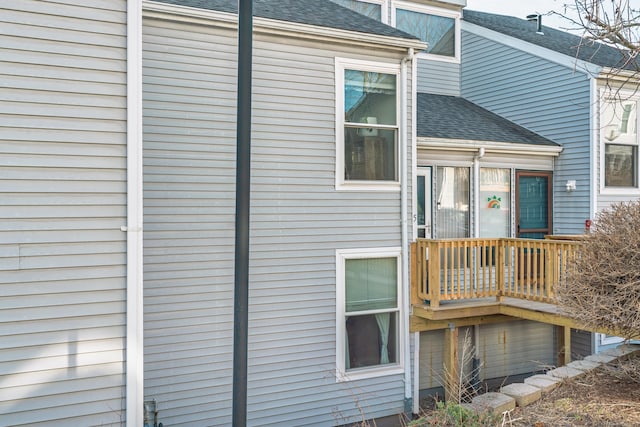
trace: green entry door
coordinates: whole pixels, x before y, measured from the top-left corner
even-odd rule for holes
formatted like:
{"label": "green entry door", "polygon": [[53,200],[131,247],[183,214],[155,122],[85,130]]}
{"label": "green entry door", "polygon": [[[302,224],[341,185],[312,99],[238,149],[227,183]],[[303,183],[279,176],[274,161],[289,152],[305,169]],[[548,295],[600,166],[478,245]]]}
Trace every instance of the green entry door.
{"label": "green entry door", "polygon": [[542,238],[546,235],[552,234],[552,213],[551,192],[552,176],[551,172],[516,171],[516,222],[517,226],[516,233],[516,237],[521,238]]}

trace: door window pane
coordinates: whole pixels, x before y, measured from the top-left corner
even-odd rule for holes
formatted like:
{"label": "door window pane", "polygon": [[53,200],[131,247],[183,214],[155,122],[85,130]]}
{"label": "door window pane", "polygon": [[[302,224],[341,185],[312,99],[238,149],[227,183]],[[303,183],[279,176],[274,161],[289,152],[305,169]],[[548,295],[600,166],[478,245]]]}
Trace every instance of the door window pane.
{"label": "door window pane", "polygon": [[435,237],[440,239],[451,238],[462,238],[469,237],[470,224],[469,213],[470,194],[469,179],[469,168],[455,167],[437,167],[437,174],[436,191],[437,195],[436,206],[436,224]]}
{"label": "door window pane", "polygon": [[510,208],[511,204],[510,195],[510,169],[485,168],[480,168],[480,199],[479,203],[480,211],[480,216],[479,233],[480,237],[510,237]]}

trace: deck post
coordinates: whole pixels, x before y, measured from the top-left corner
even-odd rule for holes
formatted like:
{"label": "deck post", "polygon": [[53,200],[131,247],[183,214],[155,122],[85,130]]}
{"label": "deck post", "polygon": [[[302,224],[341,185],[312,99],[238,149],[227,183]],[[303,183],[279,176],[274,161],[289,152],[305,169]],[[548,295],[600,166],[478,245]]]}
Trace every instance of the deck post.
{"label": "deck post", "polygon": [[444,352],[443,356],[444,368],[444,376],[445,400],[448,402],[458,403],[459,397],[460,397],[458,391],[460,386],[459,381],[458,350],[458,335],[459,329],[452,324],[448,328],[444,330]]}
{"label": "deck post", "polygon": [[504,239],[500,239],[497,243],[497,259],[495,263],[497,267],[496,276],[496,284],[497,290],[496,301],[501,303],[504,301],[504,297],[506,286],[506,276],[505,272],[506,264],[506,243]]}
{"label": "deck post", "polygon": [[558,356],[558,365],[561,366],[565,365],[571,362],[571,327],[567,326],[557,326],[556,329],[557,338]]}
{"label": "deck post", "polygon": [[428,283],[429,305],[434,309],[439,307],[441,282],[440,269],[440,245],[437,243],[429,242],[428,250],[429,252],[429,258],[427,262],[428,269],[427,273],[428,277]]}

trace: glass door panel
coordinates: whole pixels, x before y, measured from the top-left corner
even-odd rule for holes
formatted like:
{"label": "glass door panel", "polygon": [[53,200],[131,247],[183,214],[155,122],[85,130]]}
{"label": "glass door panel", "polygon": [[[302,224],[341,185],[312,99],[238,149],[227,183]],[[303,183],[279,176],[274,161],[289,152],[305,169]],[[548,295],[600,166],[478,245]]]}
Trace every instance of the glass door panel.
{"label": "glass door panel", "polygon": [[522,238],[544,238],[544,236],[552,233],[552,226],[551,221],[552,217],[551,206],[551,185],[552,177],[551,172],[530,172],[518,171],[516,174],[516,189],[517,193],[516,200],[516,209],[517,237]]}

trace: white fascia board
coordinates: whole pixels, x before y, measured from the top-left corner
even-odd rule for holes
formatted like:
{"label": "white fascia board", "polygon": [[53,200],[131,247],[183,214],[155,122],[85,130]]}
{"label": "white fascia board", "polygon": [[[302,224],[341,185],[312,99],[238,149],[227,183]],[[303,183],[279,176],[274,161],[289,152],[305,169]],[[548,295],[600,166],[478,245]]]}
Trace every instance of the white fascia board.
{"label": "white fascia board", "polygon": [[584,73],[590,76],[598,76],[604,67],[602,67],[552,50],[487,28],[462,20],[462,31],[466,31],[512,48],[520,50],[550,61],[578,72]]}
{"label": "white fascia board", "polygon": [[517,143],[506,143],[490,141],[434,138],[428,137],[418,137],[417,144],[418,148],[423,149],[432,149],[456,151],[475,151],[482,148],[487,152],[544,156],[558,156],[564,149],[560,146],[551,146]]}
{"label": "white fascia board", "polygon": [[[426,49],[426,44],[418,39],[410,39],[372,34],[346,30],[311,25],[258,17],[254,17],[254,31],[259,34],[280,35],[318,41],[346,42],[352,45],[382,47],[404,51],[412,48],[416,50]],[[211,25],[212,21],[216,21],[217,26],[233,29],[237,28],[238,18],[236,14],[149,1],[143,1],[144,16],[161,19],[167,19],[204,25]]]}

